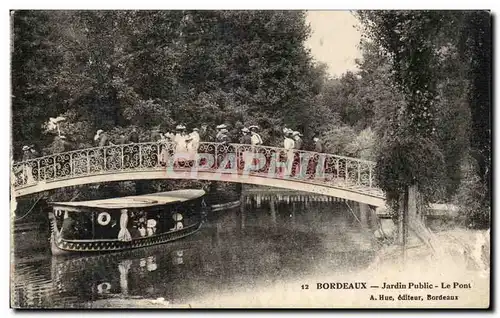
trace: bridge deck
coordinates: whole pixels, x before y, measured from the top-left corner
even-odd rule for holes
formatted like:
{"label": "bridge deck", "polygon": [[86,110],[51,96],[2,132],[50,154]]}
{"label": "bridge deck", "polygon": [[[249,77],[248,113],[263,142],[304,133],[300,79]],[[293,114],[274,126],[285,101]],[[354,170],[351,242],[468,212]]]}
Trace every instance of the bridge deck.
{"label": "bridge deck", "polygon": [[373,173],[374,163],[369,161],[341,156],[305,151],[292,151],[274,147],[244,145],[239,144],[200,143],[196,152],[179,151],[174,143],[141,143],[85,149],[51,155],[13,164],[13,187],[16,195],[24,195],[62,187],[98,182],[147,179],[189,179],[216,180],[264,185],[332,195],[371,197],[379,203],[384,201],[384,193],[376,187]]}

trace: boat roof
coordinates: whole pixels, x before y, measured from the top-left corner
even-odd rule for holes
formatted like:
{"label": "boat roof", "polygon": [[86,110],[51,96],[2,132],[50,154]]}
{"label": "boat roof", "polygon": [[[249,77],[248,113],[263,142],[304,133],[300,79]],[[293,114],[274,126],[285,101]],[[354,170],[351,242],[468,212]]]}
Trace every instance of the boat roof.
{"label": "boat roof", "polygon": [[192,200],[200,197],[205,194],[205,190],[187,189],[179,190],[141,195],[106,199],[85,201],[65,202],[54,202],[50,203],[55,207],[57,206],[74,207],[86,207],[106,209],[140,208],[163,205],[176,202],[182,202]]}

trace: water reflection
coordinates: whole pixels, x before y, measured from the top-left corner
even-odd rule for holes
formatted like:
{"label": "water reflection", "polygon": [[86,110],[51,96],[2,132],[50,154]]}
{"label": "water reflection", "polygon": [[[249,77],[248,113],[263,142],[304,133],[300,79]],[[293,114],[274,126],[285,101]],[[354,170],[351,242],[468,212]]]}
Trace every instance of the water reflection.
{"label": "water reflection", "polygon": [[351,271],[368,266],[374,255],[375,246],[362,227],[370,226],[369,215],[356,218],[367,220],[364,225],[359,223],[342,202],[300,201],[287,203],[277,198],[267,200],[250,198],[238,208],[227,211],[220,211],[210,216],[207,224],[196,234],[173,243],[118,253],[83,256],[52,257],[48,254],[42,254],[36,262],[26,260],[25,252],[16,252],[15,276],[13,302],[16,307],[80,307],[97,300],[113,298],[142,298],[151,299],[164,298],[172,304],[186,304],[193,298],[221,291],[237,291],[258,285],[264,285],[301,277],[311,273]]}

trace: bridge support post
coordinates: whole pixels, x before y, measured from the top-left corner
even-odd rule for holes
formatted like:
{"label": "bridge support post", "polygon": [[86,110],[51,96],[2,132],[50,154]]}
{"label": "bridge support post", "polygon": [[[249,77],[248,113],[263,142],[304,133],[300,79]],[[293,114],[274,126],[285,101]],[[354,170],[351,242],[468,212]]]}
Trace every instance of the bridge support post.
{"label": "bridge support post", "polygon": [[243,199],[242,202],[240,205],[239,225],[239,229],[241,230],[245,229],[245,210],[246,202],[243,202]]}
{"label": "bridge support post", "polygon": [[273,195],[271,195],[270,200],[270,207],[271,217],[271,221],[274,227],[277,223],[276,212],[276,205],[275,196]]}
{"label": "bridge support post", "polygon": [[359,203],[359,217],[362,227],[367,228],[369,227],[368,221],[369,207],[368,205],[363,203]]}

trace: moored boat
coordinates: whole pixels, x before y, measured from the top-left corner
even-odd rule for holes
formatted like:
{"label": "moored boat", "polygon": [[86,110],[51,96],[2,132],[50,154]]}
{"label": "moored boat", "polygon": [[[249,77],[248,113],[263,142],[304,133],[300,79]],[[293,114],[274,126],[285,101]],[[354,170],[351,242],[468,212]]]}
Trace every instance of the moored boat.
{"label": "moored boat", "polygon": [[151,194],[108,199],[74,202],[52,202],[53,211],[51,217],[52,228],[51,247],[52,253],[56,255],[74,252],[78,253],[87,252],[104,252],[125,250],[165,243],[181,238],[194,233],[200,228],[203,221],[206,208],[203,198],[206,192],[202,190],[187,189]]}

